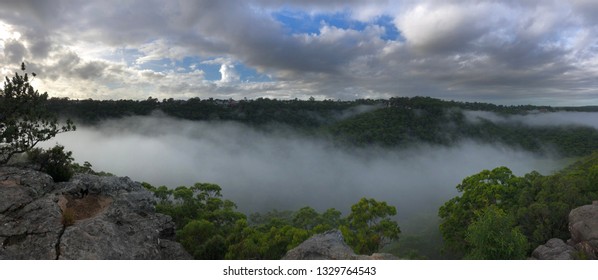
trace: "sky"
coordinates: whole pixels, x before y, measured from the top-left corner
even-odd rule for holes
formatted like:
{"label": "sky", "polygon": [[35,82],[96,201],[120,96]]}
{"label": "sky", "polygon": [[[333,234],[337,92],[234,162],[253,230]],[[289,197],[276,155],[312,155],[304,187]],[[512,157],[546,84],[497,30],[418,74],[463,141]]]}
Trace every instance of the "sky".
{"label": "sky", "polygon": [[426,0],[416,1],[296,0],[194,1],[152,0],[50,1],[2,0],[0,4],[0,74],[11,77],[24,60],[30,71],[38,73],[33,85],[55,97],[106,99],[188,98],[251,99],[262,97],[282,99],[306,98],[352,100],[362,98],[387,98],[395,96],[429,96],[448,100],[490,102],[500,104],[564,105],[571,106],[598,105],[598,0],[535,1],[527,0],[481,1]]}

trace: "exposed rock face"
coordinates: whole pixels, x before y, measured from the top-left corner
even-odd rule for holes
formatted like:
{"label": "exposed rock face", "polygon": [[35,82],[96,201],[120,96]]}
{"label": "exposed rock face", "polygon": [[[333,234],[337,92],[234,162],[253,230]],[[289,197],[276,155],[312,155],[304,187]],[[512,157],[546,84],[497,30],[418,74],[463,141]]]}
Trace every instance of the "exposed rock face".
{"label": "exposed rock face", "polygon": [[550,239],[547,243],[536,248],[532,254],[532,258],[543,260],[561,260],[581,258],[588,259],[598,259],[598,201],[594,201],[592,205],[587,205],[576,208],[571,211],[569,215],[569,230],[571,234],[571,239],[566,243],[559,239]]}
{"label": "exposed rock face", "polygon": [[64,183],[54,183],[51,177],[44,173],[15,167],[0,167],[0,259],[191,259],[179,243],[174,242],[174,224],[169,216],[155,213],[153,195],[136,182],[128,178],[106,177],[84,174],[75,175],[71,181]]}
{"label": "exposed rock face", "polygon": [[566,244],[563,240],[557,238],[553,238],[548,241],[545,245],[541,245],[535,249],[532,253],[532,257],[536,259],[543,260],[571,260],[575,258],[576,252],[575,248]]}
{"label": "exposed rock face", "polygon": [[287,252],[282,259],[285,260],[340,260],[375,259],[379,260],[386,259],[397,259],[396,257],[390,254],[375,253],[371,256],[361,255],[357,255],[345,242],[341,232],[337,230],[333,230],[320,234],[315,235],[305,241],[295,248]]}
{"label": "exposed rock face", "polygon": [[582,206],[572,210],[569,215],[569,230],[571,234],[571,242],[584,258],[594,259],[598,259],[598,200],[591,205]]}

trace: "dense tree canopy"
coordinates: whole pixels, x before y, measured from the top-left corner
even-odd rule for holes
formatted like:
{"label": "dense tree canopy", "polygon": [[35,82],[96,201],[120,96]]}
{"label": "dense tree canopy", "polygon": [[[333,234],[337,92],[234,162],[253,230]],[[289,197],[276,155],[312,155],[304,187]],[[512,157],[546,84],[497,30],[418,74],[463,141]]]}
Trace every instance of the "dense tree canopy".
{"label": "dense tree canopy", "polygon": [[220,186],[214,184],[198,183],[191,187],[180,186],[175,189],[169,189],[165,186],[155,187],[147,183],[142,183],[158,199],[157,211],[171,216],[176,224],[178,241],[197,259],[279,259],[289,250],[295,247],[314,234],[341,227],[349,244],[359,252],[371,254],[389,241],[397,239],[400,231],[396,222],[389,219],[396,214],[396,209],[386,203],[364,198],[352,207],[352,212],[345,218],[341,217],[341,211],[331,208],[321,213],[310,207],[304,207],[296,211],[273,211],[261,214],[255,213],[248,218],[243,214],[235,211],[236,207],[232,201],[222,199]]}
{"label": "dense tree canopy", "polygon": [[426,97],[406,97],[374,100],[368,99],[345,101],[282,100],[263,98],[252,100],[226,100],[193,98],[186,100],[165,99],[161,101],[151,97],[146,100],[74,100],[54,98],[50,99],[48,105],[49,110],[63,117],[76,119],[82,123],[94,123],[106,119],[137,115],[148,115],[158,110],[169,116],[183,119],[207,121],[235,121],[263,129],[268,129],[272,124],[288,126],[319,137],[330,137],[339,143],[351,145],[377,145],[403,148],[423,143],[449,145],[470,139],[486,143],[500,143],[534,152],[542,152],[549,148],[566,156],[584,156],[598,149],[598,130],[587,126],[532,126],[517,122],[495,122],[485,119],[473,121],[466,116],[465,111],[487,111],[503,116],[525,115],[540,112],[565,111],[598,111],[595,107],[582,107],[578,108],[537,106],[506,106],[483,103],[474,103],[447,101]]}
{"label": "dense tree canopy", "polygon": [[526,259],[527,255],[528,243],[526,238],[521,232],[519,228],[515,227],[515,221],[513,217],[508,215],[505,211],[493,205],[492,205],[477,213],[478,217],[467,227],[466,241],[472,247],[465,258],[472,259],[503,260]]}
{"label": "dense tree canopy", "polygon": [[[439,210],[441,220],[440,229],[447,249],[462,256],[468,256],[474,258],[521,258],[521,252],[515,250],[513,246],[527,239],[525,247],[528,251],[552,238],[569,239],[567,214],[574,208],[598,199],[598,182],[595,171],[598,167],[598,153],[594,153],[559,172],[546,177],[534,171],[521,177],[515,176],[507,167],[500,167],[490,171],[486,170],[466,178],[456,187],[462,194],[445,203]],[[505,231],[494,228],[497,224],[503,224]],[[486,248],[481,247],[482,241],[486,243]],[[492,248],[490,244],[497,245]]]}

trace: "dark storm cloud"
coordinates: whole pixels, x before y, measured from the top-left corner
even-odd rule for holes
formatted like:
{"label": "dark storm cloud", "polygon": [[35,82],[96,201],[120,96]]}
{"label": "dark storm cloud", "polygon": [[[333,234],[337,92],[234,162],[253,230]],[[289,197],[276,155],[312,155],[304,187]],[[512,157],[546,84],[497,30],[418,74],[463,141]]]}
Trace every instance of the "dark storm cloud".
{"label": "dark storm cloud", "polygon": [[23,60],[25,56],[27,51],[24,45],[18,41],[14,40],[10,40],[6,42],[5,41],[4,50],[4,54],[6,59],[8,63],[15,64],[20,64]]}

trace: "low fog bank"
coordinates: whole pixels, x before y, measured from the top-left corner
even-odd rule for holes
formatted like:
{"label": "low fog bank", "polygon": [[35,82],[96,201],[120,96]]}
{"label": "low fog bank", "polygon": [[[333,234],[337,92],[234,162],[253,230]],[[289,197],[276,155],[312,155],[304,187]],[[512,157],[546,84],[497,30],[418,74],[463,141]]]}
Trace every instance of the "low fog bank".
{"label": "low fog bank", "polygon": [[135,180],[173,187],[201,182],[218,183],[223,189],[223,195],[237,203],[240,210],[246,213],[276,209],[293,210],[308,205],[320,210],[332,207],[345,211],[363,196],[386,201],[398,208],[399,220],[418,214],[436,212],[440,205],[457,194],[455,187],[465,177],[486,169],[504,165],[509,167],[519,176],[536,169],[545,175],[562,167],[563,163],[557,159],[545,157],[503,147],[467,142],[451,147],[426,146],[402,151],[376,148],[348,150],[336,147],[326,140],[308,139],[284,130],[266,134],[238,123],[226,122],[217,123],[184,121],[161,116],[131,117],[113,121],[107,121],[93,127],[79,127],[77,131],[61,134],[49,143],[43,143],[47,147],[59,143],[73,152],[76,162],[90,161],[95,170],[111,172],[120,176],[128,176]]}
{"label": "low fog bank", "polygon": [[517,123],[532,126],[559,126],[576,125],[592,127],[598,130],[598,113],[592,112],[548,112],[544,113],[538,112],[525,115],[500,115],[492,112],[484,111],[464,111],[467,120],[471,122],[476,123],[483,119],[496,123]]}

